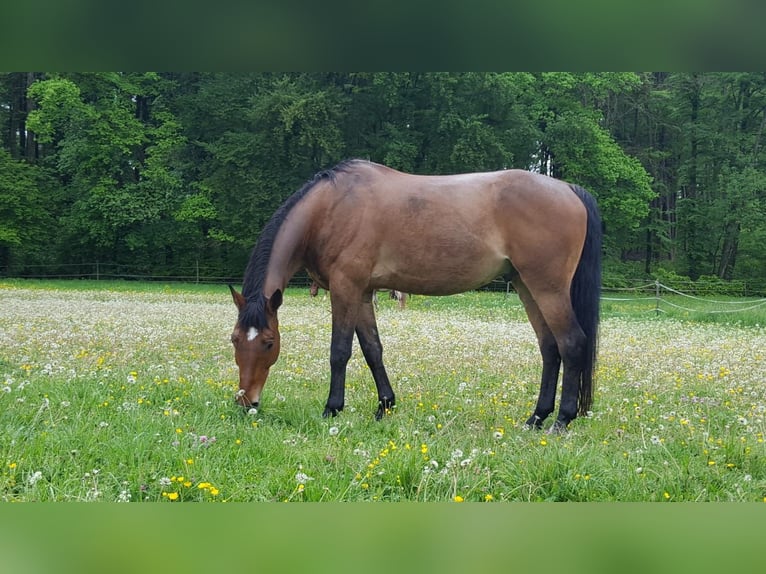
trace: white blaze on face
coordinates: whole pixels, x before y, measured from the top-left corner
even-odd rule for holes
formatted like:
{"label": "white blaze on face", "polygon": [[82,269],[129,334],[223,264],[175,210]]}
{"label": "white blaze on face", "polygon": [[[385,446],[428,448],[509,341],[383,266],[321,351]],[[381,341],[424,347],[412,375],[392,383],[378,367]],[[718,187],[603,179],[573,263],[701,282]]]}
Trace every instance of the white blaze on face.
{"label": "white blaze on face", "polygon": [[258,331],[256,328],[251,326],[248,331],[247,334],[247,340],[250,341],[254,340],[257,336],[258,335]]}

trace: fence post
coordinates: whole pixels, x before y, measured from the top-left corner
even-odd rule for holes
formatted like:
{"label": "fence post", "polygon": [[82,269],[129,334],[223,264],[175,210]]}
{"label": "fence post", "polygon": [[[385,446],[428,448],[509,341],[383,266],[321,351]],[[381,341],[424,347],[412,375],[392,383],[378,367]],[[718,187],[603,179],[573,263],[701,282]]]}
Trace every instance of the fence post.
{"label": "fence post", "polygon": [[658,316],[660,312],[659,303],[660,305],[660,284],[659,280],[655,280],[655,315]]}
{"label": "fence post", "polygon": [[199,261],[197,258],[196,263],[196,283],[199,284]]}
{"label": "fence post", "polygon": [[100,273],[99,266],[99,262],[96,262],[96,279],[98,282]]}

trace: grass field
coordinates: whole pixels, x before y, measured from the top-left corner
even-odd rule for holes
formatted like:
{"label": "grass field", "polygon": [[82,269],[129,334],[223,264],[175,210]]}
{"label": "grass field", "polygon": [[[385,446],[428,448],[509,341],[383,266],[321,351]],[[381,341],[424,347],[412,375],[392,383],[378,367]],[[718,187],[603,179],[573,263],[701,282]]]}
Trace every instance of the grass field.
{"label": "grass field", "polygon": [[289,289],[280,312],[283,352],[266,385],[259,413],[247,414],[232,404],[238,380],[229,338],[236,314],[226,287],[94,282],[55,283],[7,281],[0,286],[0,500],[9,501],[481,501],[766,501],[766,316],[763,308],[723,316],[677,310],[655,316],[653,302],[604,302],[596,396],[592,416],[576,419],[564,435],[551,435],[522,429],[537,396],[540,362],[533,334],[517,298],[499,293],[472,293],[439,299],[414,297],[403,312],[382,297],[378,316],[387,368],[398,398],[395,413],[375,423],[376,395],[371,377],[357,346],[348,367],[346,410],[333,420],[321,418],[329,381],[330,298],[310,299],[306,289]]}

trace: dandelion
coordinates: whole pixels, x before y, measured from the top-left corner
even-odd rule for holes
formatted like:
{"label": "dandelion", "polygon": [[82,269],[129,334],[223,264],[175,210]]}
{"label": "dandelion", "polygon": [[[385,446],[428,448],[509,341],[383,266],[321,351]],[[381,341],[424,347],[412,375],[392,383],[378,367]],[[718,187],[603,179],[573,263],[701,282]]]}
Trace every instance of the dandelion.
{"label": "dandelion", "polygon": [[172,501],[174,501],[178,499],[179,498],[179,494],[176,492],[172,492],[167,494],[167,498]]}
{"label": "dandelion", "polygon": [[542,438],[539,443],[542,446],[546,446],[548,444],[546,439],[544,438]]}
{"label": "dandelion", "polygon": [[659,445],[662,443],[662,439],[659,437],[655,435],[652,435],[650,439],[651,443],[655,445]]}
{"label": "dandelion", "polygon": [[333,427],[330,427],[328,433],[329,431],[330,436],[335,436],[339,434],[340,430],[337,426],[332,426]]}
{"label": "dandelion", "polygon": [[171,482],[172,482],[170,478],[166,477],[161,477],[159,480],[159,484],[162,486],[170,486]]}
{"label": "dandelion", "polygon": [[257,415],[258,413],[258,412],[257,408],[253,407],[251,407],[247,412],[248,415],[253,416]]}
{"label": "dandelion", "polygon": [[462,496],[458,495],[456,495],[453,500],[456,502],[461,503],[459,502],[464,502],[464,498]]}
{"label": "dandelion", "polygon": [[748,424],[748,420],[744,417],[740,416],[738,419],[739,424],[743,425],[747,425]]}
{"label": "dandelion", "polygon": [[486,494],[484,497],[484,501],[486,502],[490,502],[494,500],[494,498],[492,494]]}
{"label": "dandelion", "polygon": [[664,499],[666,500],[670,499],[670,495],[666,490],[663,494]]}
{"label": "dandelion", "polygon": [[296,483],[297,481],[299,485],[305,485],[305,483],[313,479],[314,478],[310,477],[303,472],[300,472],[296,473],[295,477]]}

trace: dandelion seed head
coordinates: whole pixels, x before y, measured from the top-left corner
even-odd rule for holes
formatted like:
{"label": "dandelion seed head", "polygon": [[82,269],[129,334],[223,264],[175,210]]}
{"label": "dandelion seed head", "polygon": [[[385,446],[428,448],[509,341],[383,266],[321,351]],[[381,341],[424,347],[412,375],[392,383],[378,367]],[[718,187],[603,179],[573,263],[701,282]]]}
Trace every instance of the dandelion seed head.
{"label": "dandelion seed head", "polygon": [[303,472],[300,472],[296,473],[295,478],[296,482],[300,485],[305,485],[306,482],[313,480],[313,478],[308,476],[308,475]]}

